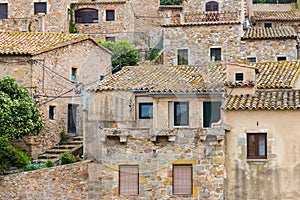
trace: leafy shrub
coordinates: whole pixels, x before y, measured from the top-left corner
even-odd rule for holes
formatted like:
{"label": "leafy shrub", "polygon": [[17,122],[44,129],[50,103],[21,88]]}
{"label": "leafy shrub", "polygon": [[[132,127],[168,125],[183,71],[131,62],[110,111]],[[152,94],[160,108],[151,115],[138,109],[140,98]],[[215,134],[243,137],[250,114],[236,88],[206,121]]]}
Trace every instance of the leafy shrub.
{"label": "leafy shrub", "polygon": [[26,166],[29,162],[30,164],[30,158],[22,151],[15,148],[11,145],[9,144],[8,139],[7,137],[3,136],[4,137],[0,137],[0,153],[1,157],[0,162],[0,170],[3,169],[8,169],[13,166],[16,167],[20,168]]}
{"label": "leafy shrub", "polygon": [[54,163],[50,160],[48,160],[46,164],[46,167],[53,167],[54,165]]}
{"label": "leafy shrub", "polygon": [[47,167],[46,164],[42,163],[37,163],[39,164],[28,164],[24,169],[24,171],[30,171],[40,169],[46,168]]}
{"label": "leafy shrub", "polygon": [[61,131],[60,136],[61,136],[60,143],[63,143],[67,141],[70,137],[67,135],[66,135],[65,131]]}
{"label": "leafy shrub", "polygon": [[146,57],[147,58],[151,60],[155,60],[157,58],[158,54],[158,50],[156,48],[152,48],[154,49],[151,49],[148,53]]}
{"label": "leafy shrub", "polygon": [[68,164],[76,162],[76,158],[70,153],[69,152],[65,152],[61,154],[61,165]]}
{"label": "leafy shrub", "polygon": [[182,0],[160,0],[160,5],[181,5],[182,4]]}

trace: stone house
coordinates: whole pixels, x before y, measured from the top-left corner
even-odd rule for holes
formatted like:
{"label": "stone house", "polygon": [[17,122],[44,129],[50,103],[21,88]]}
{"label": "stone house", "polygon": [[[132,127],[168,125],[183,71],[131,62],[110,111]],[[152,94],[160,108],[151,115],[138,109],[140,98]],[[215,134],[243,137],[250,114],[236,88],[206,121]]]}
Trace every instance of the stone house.
{"label": "stone house", "polygon": [[203,198],[218,199],[223,199],[224,185],[224,161],[225,157],[224,138],[226,127],[221,125],[222,117],[220,108],[224,92],[222,84],[217,81],[225,79],[224,67],[212,68],[202,68],[194,66],[175,66],[171,67],[155,66],[139,66],[135,67],[125,67],[120,71],[103,79],[99,85],[91,87],[87,92],[84,108],[84,155],[87,159],[91,159],[95,162],[91,169],[93,178],[98,184],[100,199],[127,199],[134,195],[137,199],[161,199],[174,198],[199,199]]}
{"label": "stone house", "polygon": [[236,67],[232,67],[231,70],[227,70],[228,77],[227,90],[227,97],[223,107],[225,112],[224,123],[230,125],[230,130],[225,135],[226,146],[225,163],[226,172],[225,185],[226,183],[225,196],[228,199],[299,199],[300,184],[299,180],[300,170],[300,149],[299,132],[300,100],[299,79],[300,61],[285,61],[283,62],[277,62],[259,63],[252,65],[254,68]]}
{"label": "stone house", "polygon": [[250,62],[265,62],[270,61],[293,60],[297,60],[299,52],[298,47],[298,38],[297,34],[292,27],[265,28],[263,27],[252,27],[254,28],[249,28],[244,31],[244,34],[241,39],[241,51],[242,57],[246,59]]}
{"label": "stone house", "polygon": [[72,0],[66,0],[62,1],[58,0],[26,0],[22,1],[10,0],[1,0],[0,3],[0,31],[10,31],[33,32],[54,32],[67,33],[69,32],[70,6]]}
{"label": "stone house", "polygon": [[24,144],[29,146],[27,152],[35,157],[39,154],[57,144],[60,140],[60,133],[63,131],[70,135],[82,135],[82,130],[81,93],[82,89],[90,84],[98,81],[100,75],[106,75],[111,73],[111,53],[106,49],[98,44],[93,40],[83,35],[76,35],[56,33],[33,33],[11,32],[0,32],[0,66],[1,68],[0,77],[9,76],[16,79],[20,86],[28,88],[40,111],[45,123],[44,129],[40,135],[36,137],[28,137]]}

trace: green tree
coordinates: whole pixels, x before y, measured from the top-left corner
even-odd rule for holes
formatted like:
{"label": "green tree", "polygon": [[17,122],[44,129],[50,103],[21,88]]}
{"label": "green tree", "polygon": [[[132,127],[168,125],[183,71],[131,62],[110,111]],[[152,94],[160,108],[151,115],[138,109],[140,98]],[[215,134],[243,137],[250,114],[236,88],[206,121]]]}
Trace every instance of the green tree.
{"label": "green tree", "polygon": [[160,0],[160,5],[181,5],[182,4],[182,0]]}
{"label": "green tree", "polygon": [[4,77],[6,78],[0,79],[0,137],[4,136],[10,139],[17,139],[29,134],[35,135],[39,133],[43,127],[43,123],[36,105],[32,100],[27,89],[18,86],[17,82],[13,79],[9,77]]}
{"label": "green tree", "polygon": [[112,59],[113,73],[119,71],[122,67],[127,66],[135,66],[140,60],[140,55],[136,48],[127,41],[126,40],[122,40],[115,42],[98,40],[97,42],[111,51],[113,55],[112,54]]}

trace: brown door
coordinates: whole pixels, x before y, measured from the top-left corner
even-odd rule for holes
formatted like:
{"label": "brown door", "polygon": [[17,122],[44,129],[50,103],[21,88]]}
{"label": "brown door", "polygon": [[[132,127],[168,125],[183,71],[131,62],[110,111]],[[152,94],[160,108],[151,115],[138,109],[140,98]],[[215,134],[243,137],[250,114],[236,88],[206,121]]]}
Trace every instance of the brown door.
{"label": "brown door", "polygon": [[68,104],[68,124],[67,131],[68,129],[68,134],[76,134],[77,117],[77,109],[78,105],[70,104]]}

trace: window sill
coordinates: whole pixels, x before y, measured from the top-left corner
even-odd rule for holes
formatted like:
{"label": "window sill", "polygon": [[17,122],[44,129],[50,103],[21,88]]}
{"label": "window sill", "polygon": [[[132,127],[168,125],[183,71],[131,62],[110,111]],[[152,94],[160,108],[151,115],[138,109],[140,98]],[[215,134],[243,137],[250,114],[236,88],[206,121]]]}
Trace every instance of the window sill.
{"label": "window sill", "polygon": [[247,159],[247,162],[250,164],[262,164],[262,165],[266,163],[268,160],[269,159]]}

